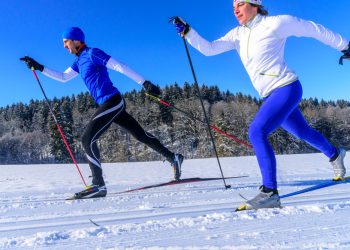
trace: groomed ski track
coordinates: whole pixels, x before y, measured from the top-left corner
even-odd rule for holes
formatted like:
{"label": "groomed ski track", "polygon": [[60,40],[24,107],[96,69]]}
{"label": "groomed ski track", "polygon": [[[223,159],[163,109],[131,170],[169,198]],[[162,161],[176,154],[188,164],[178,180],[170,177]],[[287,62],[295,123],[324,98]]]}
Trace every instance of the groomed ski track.
{"label": "groomed ski track", "polygon": [[[225,190],[221,180],[168,186],[109,196],[105,198],[69,201],[63,199],[71,194],[63,189],[50,194],[45,191],[27,192],[21,195],[17,192],[10,192],[3,194],[0,203],[0,249],[14,248],[25,249],[136,249],[157,247],[163,249],[170,247],[205,249],[323,249],[350,249],[350,220],[347,219],[350,213],[350,184],[345,183],[283,199],[283,209],[264,209],[257,211],[243,211],[235,214],[234,209],[244,201],[238,194],[250,197],[256,194],[260,184],[258,176],[244,178],[229,180],[228,184],[232,185],[231,189]],[[290,176],[279,183],[281,194],[296,191],[320,183],[325,180],[324,176],[312,177],[308,176]],[[141,184],[107,184],[110,193],[128,187],[135,188]],[[91,224],[90,219],[98,225]],[[213,171],[205,175],[212,175]],[[153,184],[149,181],[145,184]]]}
{"label": "groomed ski track", "polygon": [[[115,242],[119,242],[120,246],[138,247],[149,245],[159,245],[155,236],[160,231],[169,235],[168,240],[175,243],[177,239],[202,237],[199,231],[214,230],[214,237],[221,238],[229,245],[231,239],[247,233],[254,233],[249,229],[252,223],[257,223],[258,231],[268,231],[272,229],[276,232],[283,233],[292,238],[300,235],[303,230],[310,230],[310,218],[316,218],[321,215],[325,216],[329,215],[329,223],[336,227],[350,229],[350,222],[345,222],[342,213],[348,213],[350,209],[350,196],[349,187],[338,185],[336,189],[332,187],[324,194],[316,191],[285,199],[283,203],[284,208],[234,213],[234,207],[238,206],[242,201],[238,194],[243,187],[224,191],[219,180],[214,183],[186,184],[186,187],[170,186],[157,189],[107,197],[103,199],[79,200],[75,201],[53,200],[35,200],[36,197],[31,197],[34,201],[24,201],[20,203],[2,202],[0,206],[1,211],[6,211],[8,218],[2,216],[0,227],[0,244],[4,242],[4,235],[10,238],[22,231],[23,242],[18,238],[13,241],[14,246],[26,246],[29,240],[43,248],[54,246],[62,250],[66,247],[65,242],[74,237],[76,242],[75,247],[88,247],[85,238],[93,238],[102,235],[106,239],[101,241],[101,246],[108,247],[113,247]],[[293,217],[301,217],[307,215],[309,218],[305,223],[292,224],[293,226],[275,228],[276,221],[284,220],[286,216]],[[257,183],[246,183],[252,190],[256,191]],[[94,225],[88,220],[91,219],[101,226],[99,228]],[[15,221],[11,218],[16,214],[24,214],[17,217]],[[273,222],[273,226],[269,226],[269,221]],[[131,234],[133,239],[129,240]],[[226,224],[223,228],[221,224]],[[57,246],[55,242],[60,242]]]}

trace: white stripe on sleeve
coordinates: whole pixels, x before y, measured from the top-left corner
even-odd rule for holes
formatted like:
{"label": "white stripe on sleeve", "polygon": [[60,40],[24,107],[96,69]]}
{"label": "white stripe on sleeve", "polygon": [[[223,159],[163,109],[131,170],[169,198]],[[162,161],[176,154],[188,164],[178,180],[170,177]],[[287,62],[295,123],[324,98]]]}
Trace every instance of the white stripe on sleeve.
{"label": "white stripe on sleeve", "polygon": [[45,75],[53,79],[64,83],[74,78],[79,74],[70,67],[66,70],[63,72],[59,72],[55,70],[50,69],[46,67],[45,67],[43,71],[41,72]]}
{"label": "white stripe on sleeve", "polygon": [[106,64],[107,68],[114,70],[125,75],[136,82],[141,85],[142,84],[144,83],[145,79],[140,75],[124,64],[111,57]]}

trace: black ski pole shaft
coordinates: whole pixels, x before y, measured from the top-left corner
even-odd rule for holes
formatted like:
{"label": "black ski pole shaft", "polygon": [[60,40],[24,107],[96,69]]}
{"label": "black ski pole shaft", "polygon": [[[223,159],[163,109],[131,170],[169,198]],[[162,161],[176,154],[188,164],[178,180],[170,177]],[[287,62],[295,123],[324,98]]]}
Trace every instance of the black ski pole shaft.
{"label": "black ski pole shaft", "polygon": [[[170,104],[167,102],[163,100],[158,97],[152,95],[148,93],[145,93],[146,95],[152,99],[153,99],[170,108],[180,112],[194,120],[198,121],[204,124],[206,124],[206,122],[185,111],[175,106]],[[252,145],[247,142],[240,139],[230,134],[225,132],[213,125],[210,125],[211,129],[212,129],[221,134],[233,140],[238,143],[243,145],[251,149],[252,147]]]}
{"label": "black ski pole shaft", "polygon": [[33,67],[32,69],[31,69],[35,77],[44,96],[48,107],[53,118],[56,124],[63,141],[69,153],[72,160],[75,165],[80,176],[85,186],[87,187],[87,185],[81,172],[77,162],[74,156],[67,140],[55,115],[48,99],[40,81]]}
{"label": "black ski pole shaft", "polygon": [[216,156],[217,162],[221,173],[222,179],[226,189],[230,188],[231,186],[226,184],[220,161],[218,155],[215,143],[211,130],[208,117],[203,103],[201,92],[199,88],[196,76],[192,62],[190,54],[188,48],[187,43],[184,36],[182,36],[182,38],[186,51],[186,52],[190,66],[194,80],[196,89],[197,89],[201,105],[202,108],[204,113],[205,119],[207,126],[209,135],[212,142],[214,151]]}

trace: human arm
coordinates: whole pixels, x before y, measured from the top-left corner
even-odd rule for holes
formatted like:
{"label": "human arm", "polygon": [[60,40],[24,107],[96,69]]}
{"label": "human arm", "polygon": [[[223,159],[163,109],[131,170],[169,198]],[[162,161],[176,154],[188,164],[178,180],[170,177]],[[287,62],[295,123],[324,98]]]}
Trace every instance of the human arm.
{"label": "human arm", "polygon": [[344,38],[339,34],[332,31],[324,27],[323,25],[315,23],[311,21],[307,21],[299,18],[287,15],[282,15],[280,16],[276,16],[271,19],[276,26],[277,24],[276,33],[280,38],[286,38],[290,36],[304,37],[308,37],[313,38],[331,47],[340,51],[347,49],[349,42],[348,40]]}
{"label": "human arm", "polygon": [[79,74],[70,67],[68,68],[63,72],[59,72],[55,70],[44,67],[42,73],[50,78],[64,83],[74,78]]}
{"label": "human arm", "polygon": [[108,61],[107,62],[106,67],[110,69],[114,70],[120,73],[125,75],[136,82],[141,85],[145,82],[145,79],[140,75],[136,72],[126,65],[111,57],[110,57]]}
{"label": "human arm", "polygon": [[158,96],[161,94],[159,87],[150,82],[151,81],[146,80],[140,75],[129,67],[122,63],[111,57],[107,62],[106,67],[110,69],[114,70],[125,75],[136,82],[144,87],[147,92],[153,95]]}
{"label": "human arm", "polygon": [[234,34],[234,30],[232,30],[224,36],[212,42],[210,42],[205,39],[195,30],[187,23],[181,18],[176,16],[170,19],[170,20],[174,25],[176,29],[177,33],[186,38],[189,43],[200,52],[205,55],[208,56],[216,55],[236,48]]}
{"label": "human arm", "polygon": [[236,47],[233,37],[233,30],[232,30],[224,36],[218,39],[211,42],[208,41],[201,36],[200,36],[198,32],[192,28],[191,30],[186,37],[187,40],[191,45],[193,47],[206,56],[211,56],[220,54],[237,48]]}
{"label": "human arm", "polygon": [[25,57],[20,58],[20,60],[24,61],[27,65],[29,69],[34,70],[38,70],[42,72],[45,75],[55,80],[63,82],[66,82],[72,79],[78,75],[79,74],[72,69],[73,68],[69,68],[64,72],[59,72],[45,67],[32,58],[27,56],[23,56]]}

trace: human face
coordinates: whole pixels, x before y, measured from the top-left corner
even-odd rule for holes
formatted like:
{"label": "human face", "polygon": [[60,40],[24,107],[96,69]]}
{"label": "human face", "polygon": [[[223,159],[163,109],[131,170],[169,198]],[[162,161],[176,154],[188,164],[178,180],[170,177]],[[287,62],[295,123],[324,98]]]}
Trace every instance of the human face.
{"label": "human face", "polygon": [[234,14],[240,25],[245,25],[252,19],[257,15],[258,8],[251,5],[251,4],[243,2],[237,2],[239,3],[234,3]]}
{"label": "human face", "polygon": [[76,41],[67,39],[63,39],[64,48],[66,48],[69,52],[71,54],[75,54],[77,53],[77,49],[80,47],[81,43],[80,41]]}

